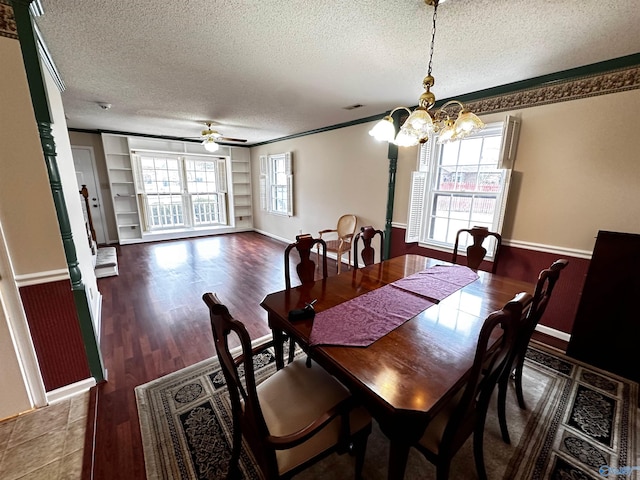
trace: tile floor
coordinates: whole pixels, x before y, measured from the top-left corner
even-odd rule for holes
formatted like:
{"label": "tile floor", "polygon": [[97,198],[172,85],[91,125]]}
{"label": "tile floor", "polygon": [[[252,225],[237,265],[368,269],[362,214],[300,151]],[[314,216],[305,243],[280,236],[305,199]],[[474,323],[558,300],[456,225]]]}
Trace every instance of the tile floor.
{"label": "tile floor", "polygon": [[0,480],[68,480],[81,478],[84,443],[84,436],[86,428],[89,394],[86,392],[48,406],[0,422]]}

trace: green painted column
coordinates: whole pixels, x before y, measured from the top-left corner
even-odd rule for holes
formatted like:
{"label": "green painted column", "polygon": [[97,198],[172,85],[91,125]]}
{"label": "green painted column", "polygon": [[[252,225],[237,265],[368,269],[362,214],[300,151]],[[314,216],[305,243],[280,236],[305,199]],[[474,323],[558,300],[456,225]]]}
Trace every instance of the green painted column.
{"label": "green painted column", "polygon": [[[388,147],[389,173],[388,192],[385,227],[385,234],[383,254],[383,259],[390,259],[391,244],[392,222],[394,205],[396,176],[398,153],[398,146],[389,142]],[[393,115],[396,136],[401,125],[409,115],[402,110],[398,110]]]}
{"label": "green painted column", "polygon": [[389,165],[389,170],[388,193],[386,214],[385,227],[385,237],[384,244],[383,259],[387,259],[390,258],[391,243],[392,221],[394,204],[396,176],[397,165],[398,147],[394,144],[389,143],[388,155]]}
{"label": "green painted column", "polygon": [[28,83],[48,175],[69,272],[74,299],[91,374],[97,382],[105,380],[103,364],[91,316],[91,309],[78,261],[58,166],[56,148],[51,129],[52,120],[38,53],[29,7],[32,0],[13,0],[12,5]]}

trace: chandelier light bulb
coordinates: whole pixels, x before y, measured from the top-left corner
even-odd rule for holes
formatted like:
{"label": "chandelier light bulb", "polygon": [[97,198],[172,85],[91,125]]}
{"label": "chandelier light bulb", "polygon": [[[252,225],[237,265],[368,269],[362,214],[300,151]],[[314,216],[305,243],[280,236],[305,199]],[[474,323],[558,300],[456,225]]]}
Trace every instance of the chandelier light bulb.
{"label": "chandelier light bulb", "polygon": [[369,135],[373,136],[376,140],[389,142],[393,141],[395,134],[395,130],[392,117],[390,116],[386,116],[381,120],[369,131]]}

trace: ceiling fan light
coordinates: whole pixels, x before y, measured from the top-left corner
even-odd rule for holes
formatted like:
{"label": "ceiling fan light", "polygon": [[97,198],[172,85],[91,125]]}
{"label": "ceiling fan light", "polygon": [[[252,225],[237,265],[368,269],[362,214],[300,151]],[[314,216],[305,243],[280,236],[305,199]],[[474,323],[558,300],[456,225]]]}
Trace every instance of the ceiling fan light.
{"label": "ceiling fan light", "polygon": [[386,116],[378,122],[376,124],[369,132],[369,135],[373,136],[376,140],[381,141],[389,142],[393,141],[395,134],[395,130],[393,122],[393,118],[390,116]]}
{"label": "ceiling fan light", "polygon": [[202,144],[207,151],[212,153],[217,151],[219,147],[219,145],[215,142],[213,137],[207,137],[202,143]]}

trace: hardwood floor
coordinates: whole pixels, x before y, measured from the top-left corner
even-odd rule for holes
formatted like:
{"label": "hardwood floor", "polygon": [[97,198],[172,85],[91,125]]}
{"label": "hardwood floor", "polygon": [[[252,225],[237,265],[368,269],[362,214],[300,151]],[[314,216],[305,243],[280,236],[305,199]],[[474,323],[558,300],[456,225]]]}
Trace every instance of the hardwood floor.
{"label": "hardwood floor", "polygon": [[[96,387],[95,451],[92,478],[100,480],[114,479],[141,480],[146,479],[134,387],[215,355],[207,309],[201,298],[203,293],[210,291],[217,293],[235,317],[244,322],[253,340],[271,333],[266,320],[266,312],[258,305],[268,293],[284,289],[284,244],[257,233],[249,232],[185,240],[118,246],[119,276],[98,279],[98,287],[103,296],[101,348],[108,381]],[[336,263],[328,260],[330,275],[335,274]]]}
{"label": "hardwood floor", "polygon": [[[286,245],[257,233],[249,232],[185,240],[118,246],[119,276],[98,279],[98,287],[103,296],[101,347],[108,380],[94,389],[95,423],[88,431],[95,431],[95,438],[87,438],[86,449],[93,449],[93,465],[85,464],[84,477],[100,480],[146,480],[145,469],[134,390],[137,386],[215,355],[207,309],[200,297],[207,291],[216,292],[235,317],[244,322],[253,339],[269,334],[265,311],[259,305],[266,294],[285,288],[283,257]],[[330,276],[336,273],[336,263],[330,259],[328,263]]]}

